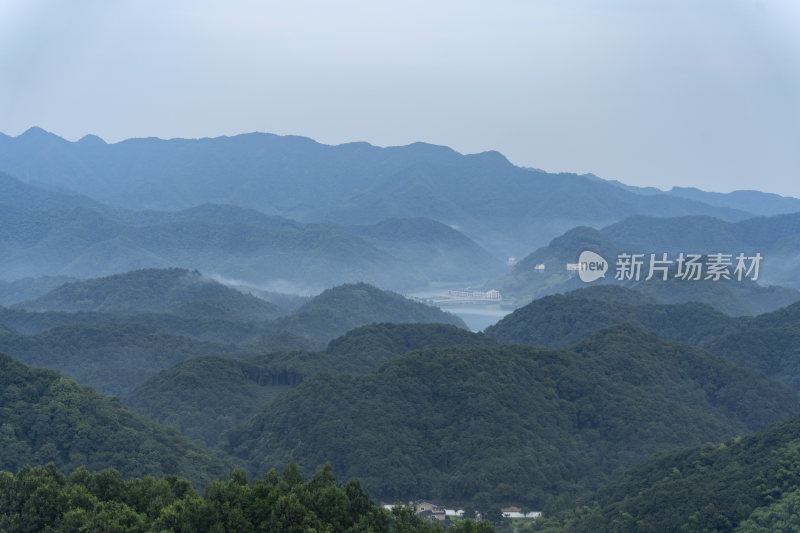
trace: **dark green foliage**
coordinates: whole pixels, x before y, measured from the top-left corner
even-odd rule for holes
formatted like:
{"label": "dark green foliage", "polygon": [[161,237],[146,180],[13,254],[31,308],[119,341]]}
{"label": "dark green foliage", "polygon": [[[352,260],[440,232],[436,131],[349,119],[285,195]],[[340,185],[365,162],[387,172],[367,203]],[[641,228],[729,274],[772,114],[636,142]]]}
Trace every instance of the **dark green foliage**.
{"label": "dark green foliage", "polygon": [[[463,326],[461,319],[440,310],[364,284],[343,285],[324,292],[306,303],[299,311],[281,319],[262,322],[179,317],[168,313],[124,313],[85,311],[73,313],[50,311],[38,313],[20,310],[0,309],[0,325],[7,326],[0,333],[0,348],[23,362],[52,368],[105,393],[120,395],[127,394],[137,385],[161,370],[198,355],[214,355],[237,359],[276,351],[321,350],[327,341],[355,327],[375,321],[448,322]],[[107,294],[115,302],[146,302],[149,294],[160,289],[147,289],[150,282],[162,281],[164,291],[185,274],[193,278],[194,274],[178,270],[145,271],[98,280],[101,287],[114,286]],[[297,356],[275,355],[272,367],[304,374],[332,368],[323,360],[310,366],[302,363],[299,367],[290,361],[300,361]],[[375,361],[369,369],[379,365],[386,357],[371,350],[349,365],[343,360],[336,363],[340,371],[360,371],[370,361]],[[63,287],[75,298],[74,288],[87,285],[74,284]],[[445,333],[440,342],[458,338],[458,334]],[[29,335],[7,331],[14,328]],[[91,287],[97,279],[85,283]],[[96,296],[105,291],[92,291]],[[62,302],[70,299],[63,295]]]}
{"label": "dark green foliage", "polygon": [[261,348],[261,353],[280,351],[318,351],[324,349],[325,344],[305,336],[296,334],[285,330],[278,330],[263,334],[254,345],[254,348]]}
{"label": "dark green foliage", "polygon": [[338,471],[358,477],[373,494],[390,500],[421,496],[464,502],[484,492],[495,502],[520,501],[539,506],[551,497],[595,487],[655,451],[727,437],[761,427],[798,410],[797,395],[755,373],[734,366],[706,352],[663,340],[627,325],[603,331],[570,351],[557,351],[528,347],[455,347],[424,350],[393,358],[376,373],[350,377],[318,376],[304,380],[301,385],[269,404],[245,426],[229,432],[227,450],[247,461],[252,471],[260,471],[293,459],[307,472],[330,460]]}
{"label": "dark green foliage", "polygon": [[612,286],[594,286],[562,295],[547,296],[513,312],[495,325],[486,330],[486,335],[506,344],[520,343],[553,347],[563,347],[588,337],[601,328],[626,322],[640,326],[670,340],[677,340],[701,347],[734,362],[760,372],[795,389],[800,389],[800,302],[779,310],[754,317],[731,318],[702,304],[692,303],[669,305],[646,303],[649,298],[633,290]]}
{"label": "dark green foliage", "polygon": [[767,327],[761,328],[748,326],[717,339],[709,345],[708,349],[744,366],[762,371],[763,373],[800,391],[800,323],[797,328],[779,327],[771,328]]}
{"label": "dark green foliage", "polygon": [[[51,465],[44,467],[23,467],[15,474],[0,471],[0,530],[12,533],[54,531],[154,532],[169,531],[191,533],[242,532],[306,533],[311,531],[388,533],[445,532],[442,526],[425,523],[405,507],[388,512],[375,504],[354,479],[343,485],[337,482],[329,466],[325,466],[306,482],[300,477],[294,465],[289,465],[281,476],[272,471],[250,484],[242,471],[236,470],[228,480],[211,482],[201,497],[186,480],[173,475],[161,477],[143,477],[125,481],[116,470],[105,470],[93,473],[81,468],[67,477]],[[491,526],[482,524],[476,528],[472,524],[455,528],[456,532],[492,532]]]}
{"label": "dark green foliage", "polygon": [[[327,354],[345,357],[350,360],[371,352],[383,352],[389,355],[399,355],[409,351],[427,348],[449,346],[488,346],[496,344],[493,340],[480,333],[473,333],[452,325],[442,324],[405,324],[383,323],[358,327],[329,342],[327,349]],[[362,372],[376,369],[377,366],[366,365],[356,370]]]}
{"label": "dark green foliage", "polygon": [[631,290],[620,285],[602,284],[597,285],[593,284],[589,285],[584,285],[579,289],[565,294],[571,295],[579,295],[584,298],[612,303],[630,305],[663,304],[664,302],[652,296],[645,294],[638,290]]}
{"label": "dark green foliage", "polygon": [[461,319],[438,308],[415,302],[395,293],[383,291],[365,283],[343,285],[324,291],[290,315],[270,321],[268,327],[275,330],[285,330],[312,338],[322,342],[327,342],[356,327],[366,324],[382,322],[407,323],[430,322],[449,324],[468,329]]}
{"label": "dark green foliage", "polygon": [[210,454],[203,446],[193,444],[173,430],[169,430],[132,413],[117,400],[99,394],[51,371],[27,367],[0,353],[0,469],[16,470],[27,464],[44,464],[53,461],[58,468],[69,471],[83,465],[92,470],[114,467],[126,477],[149,475],[177,474],[189,478],[193,483],[204,484],[229,472],[230,462]]}
{"label": "dark green foliage", "polygon": [[301,377],[322,373],[339,374],[343,373],[360,374],[376,370],[384,363],[394,356],[414,350],[436,347],[451,346],[492,346],[496,344],[493,340],[480,333],[475,333],[447,324],[405,324],[383,323],[356,328],[329,343],[326,350],[319,352],[296,351],[292,352],[276,352],[252,357],[243,362],[261,367],[263,376],[294,375]]}
{"label": "dark green foliage", "polygon": [[91,386],[106,394],[123,395],[131,391],[135,386],[163,369],[170,367],[181,361],[203,354],[216,354],[228,357],[241,358],[263,352],[261,348],[255,346],[245,347],[198,341],[162,332],[151,327],[134,324],[78,325],[57,327],[35,335],[22,335],[11,332],[0,332],[0,350],[9,354],[17,360],[26,364],[54,369],[83,384]]}
{"label": "dark green foliage", "polygon": [[202,316],[188,317],[162,313],[142,313],[80,312],[70,313],[49,311],[36,313],[15,309],[0,308],[0,324],[25,334],[38,333],[59,326],[78,324],[114,324],[135,323],[154,327],[173,334],[222,343],[247,344],[255,343],[262,347],[260,351],[316,348],[358,326],[380,322],[411,323],[440,323],[451,324],[467,329],[461,318],[436,308],[363,283],[341,285],[325,291],[309,300],[293,313],[269,321],[255,322],[233,317],[224,319]]}
{"label": "dark green foliage", "polygon": [[634,291],[620,287],[595,286],[591,288],[578,290],[564,295],[553,295],[540,298],[506,316],[495,325],[487,328],[486,335],[502,343],[509,344],[518,343],[552,347],[565,347],[588,337],[601,328],[623,323],[632,323],[656,333],[663,338],[685,342],[696,345],[704,345],[735,328],[736,321],[704,304],[690,303],[671,305],[646,303],[650,298]]}
{"label": "dark green foliage", "polygon": [[158,421],[175,427],[188,437],[200,440],[211,446],[215,445],[223,432],[245,422],[263,406],[302,381],[306,376],[322,373],[365,373],[376,369],[393,356],[402,354],[415,349],[454,345],[477,346],[495,344],[491,339],[450,325],[436,324],[378,324],[354,329],[342,337],[331,341],[324,352],[314,353],[299,351],[267,354],[240,361],[216,357],[201,357],[188,360],[162,372],[139,385],[124,401],[137,411]]}
{"label": "dark green foliage", "polygon": [[137,324],[150,327],[176,335],[185,336],[204,341],[238,344],[252,343],[264,338],[265,330],[261,323],[241,320],[208,320],[204,318],[185,318],[172,314],[154,313],[125,314],[102,312],[79,312],[75,313],[57,312],[30,312],[19,309],[10,309],[0,308],[0,324],[23,334],[38,334],[57,327],[78,325]]}
{"label": "dark green foliage", "polygon": [[769,313],[765,313],[752,319],[750,323],[757,327],[792,328],[800,328],[800,301]]}
{"label": "dark green foliage", "polygon": [[798,495],[797,487],[800,480],[800,419],[796,416],[757,433],[717,445],[708,444],[696,449],[669,452],[640,464],[575,510],[557,513],[543,524],[543,531],[618,532],[623,531],[723,531],[754,532],[793,531],[797,525]]}
{"label": "dark green foliage", "polygon": [[21,303],[17,307],[32,311],[63,311],[67,312],[92,311],[138,313],[162,313],[169,312],[189,318],[201,318],[207,320],[263,320],[283,314],[282,310],[273,304],[248,294],[244,294],[203,276],[199,272],[174,268],[170,269],[144,269],[106,277],[67,283],[32,301]]}
{"label": "dark green foliage", "polygon": [[274,384],[262,378],[262,370],[256,366],[245,362],[217,357],[198,357],[179,364],[147,380],[137,387],[124,401],[135,410],[157,421],[174,427],[190,438],[202,441],[211,446],[215,445],[223,432],[245,421],[263,405],[289,389],[291,384]]}

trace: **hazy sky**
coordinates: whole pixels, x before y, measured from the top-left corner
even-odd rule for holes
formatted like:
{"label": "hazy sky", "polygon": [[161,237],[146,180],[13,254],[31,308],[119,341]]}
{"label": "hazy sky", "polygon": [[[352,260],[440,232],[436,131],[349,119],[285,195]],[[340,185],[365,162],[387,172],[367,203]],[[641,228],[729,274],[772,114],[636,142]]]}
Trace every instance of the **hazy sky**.
{"label": "hazy sky", "polygon": [[589,172],[635,185],[694,186],[722,192],[747,187],[800,197],[800,3],[796,0],[591,0],[407,1],[273,2],[0,0],[0,131],[16,136],[35,124],[73,141],[91,132],[112,143],[130,137],[204,137],[256,131],[304,135],[329,144],[361,140],[383,146],[423,141],[450,146],[463,153],[498,149],[514,163],[554,171]]}

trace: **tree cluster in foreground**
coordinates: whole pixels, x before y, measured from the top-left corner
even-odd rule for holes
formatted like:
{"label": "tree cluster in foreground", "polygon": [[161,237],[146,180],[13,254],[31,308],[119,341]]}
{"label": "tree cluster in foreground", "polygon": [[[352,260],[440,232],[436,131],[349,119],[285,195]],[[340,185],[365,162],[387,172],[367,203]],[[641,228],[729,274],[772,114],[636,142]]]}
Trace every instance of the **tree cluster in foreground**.
{"label": "tree cluster in foreground", "polygon": [[[294,464],[288,465],[280,476],[275,470],[250,485],[243,471],[236,470],[227,481],[216,481],[207,486],[202,497],[195,491],[190,482],[173,475],[156,478],[150,476],[125,480],[113,469],[92,473],[81,467],[67,477],[51,464],[37,467],[24,466],[16,475],[0,471],[0,532],[36,532],[49,531],[72,532],[98,531],[111,532],[279,532],[283,533],[302,532],[444,532],[442,524],[424,522],[410,507],[398,507],[388,511],[374,503],[354,479],[345,484],[338,484],[328,464],[305,482]],[[489,533],[495,531],[490,524],[465,520],[447,530],[458,533]]]}

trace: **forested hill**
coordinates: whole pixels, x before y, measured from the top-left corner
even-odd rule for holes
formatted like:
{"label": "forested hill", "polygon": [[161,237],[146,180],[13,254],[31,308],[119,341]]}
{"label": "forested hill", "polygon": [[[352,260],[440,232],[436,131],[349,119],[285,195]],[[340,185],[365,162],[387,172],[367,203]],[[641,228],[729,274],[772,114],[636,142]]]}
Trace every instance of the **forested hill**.
{"label": "forested hill", "polygon": [[[440,309],[364,283],[347,284],[334,287],[306,300],[299,309],[273,320],[259,321],[244,317],[268,310],[271,304],[213,282],[205,289],[206,280],[199,274],[187,272],[190,286],[196,282],[200,287],[184,290],[182,269],[145,270],[65,285],[42,300],[42,305],[71,308],[84,306],[98,308],[103,311],[26,311],[18,307],[7,309],[0,307],[0,324],[24,334],[36,334],[61,326],[135,323],[156,328],[175,335],[187,336],[199,340],[237,344],[262,343],[266,351],[292,349],[324,344],[358,326],[380,322],[413,323],[418,322],[451,324],[467,329],[461,318]],[[131,311],[136,308],[149,307],[165,308],[160,312]],[[128,309],[124,313],[113,309]],[[169,304],[175,298],[179,303]],[[201,300],[203,296],[214,299]]]}
{"label": "forested hill", "polygon": [[672,305],[651,303],[652,299],[636,291],[615,286],[592,286],[565,294],[543,297],[513,312],[485,331],[488,336],[502,343],[521,343],[554,347],[563,347],[591,336],[599,329],[621,323],[632,323],[654,332],[663,338],[677,340],[702,347],[727,359],[763,373],[800,391],[800,302],[773,312],[753,317],[730,318],[706,305],[692,302]]}
{"label": "forested hill", "polygon": [[797,481],[800,477],[800,417],[796,416],[757,433],[718,444],[707,444],[694,449],[669,452],[643,462],[575,509],[554,514],[541,524],[541,531],[552,533],[564,531],[588,532],[689,531],[734,531],[738,533],[760,533],[797,530],[800,526],[800,492]]}
{"label": "forested hill", "polygon": [[255,355],[268,348],[264,345],[241,347],[227,344],[199,341],[167,333],[150,326],[135,324],[114,324],[92,325],[76,324],[54,328],[35,335],[23,335],[10,331],[0,331],[0,349],[22,363],[56,370],[84,385],[88,385],[103,393],[118,396],[130,392],[135,386],[163,369],[171,367],[181,361],[203,354],[213,354],[236,358]]}
{"label": "forested hill", "polygon": [[[369,352],[381,352],[393,355],[399,355],[409,351],[435,347],[454,346],[486,346],[496,344],[493,340],[480,333],[473,333],[462,328],[446,324],[379,323],[358,327],[329,342],[326,352],[341,359],[352,359]],[[374,370],[370,368],[361,371]]]}
{"label": "forested hill", "polygon": [[[148,312],[168,312],[181,315],[202,313],[205,319],[240,319],[263,320],[285,314],[279,307],[264,300],[228,287],[197,272],[184,269],[172,268],[168,269],[143,269],[105,277],[67,283],[32,301],[20,303],[16,307],[32,311],[63,311],[67,312],[92,311],[137,313]],[[202,308],[193,313],[192,307]]]}
{"label": "forested hill", "polygon": [[270,321],[268,327],[273,330],[285,330],[321,341],[326,342],[358,326],[366,324],[384,322],[405,323],[416,322],[449,324],[468,329],[461,319],[438,308],[408,299],[396,293],[381,290],[365,283],[341,285],[324,291],[290,315]]}
{"label": "forested hill", "polygon": [[359,327],[330,342],[326,350],[319,352],[296,351],[263,355],[241,360],[218,357],[196,357],[164,370],[140,384],[123,401],[137,411],[155,420],[172,425],[191,438],[201,440],[211,446],[216,445],[224,432],[244,423],[262,407],[312,375],[322,373],[340,374],[345,373],[359,374],[374,371],[392,357],[412,350],[441,346],[479,346],[496,344],[490,338],[448,324],[396,324],[386,323]]}
{"label": "forested hill", "polygon": [[698,345],[703,345],[734,329],[739,322],[707,305],[694,302],[679,304],[661,304],[636,291],[616,286],[593,286],[563,294],[546,296],[516,310],[485,330],[486,335],[502,343],[509,344],[517,343],[558,348],[566,347],[590,336],[599,329],[627,322],[655,332],[663,338]]}
{"label": "forested hill", "polygon": [[[53,311],[33,312],[20,309],[0,309],[0,348],[22,362],[51,368],[107,394],[124,395],[149,377],[184,360],[203,355],[238,359],[278,351],[321,350],[328,341],[354,328],[376,322],[418,323],[448,323],[466,335],[471,335],[459,318],[441,310],[365,284],[343,285],[326,291],[310,300],[294,313],[274,320],[258,321],[241,317],[270,309],[268,303],[202,278],[199,274],[180,270],[146,270],[95,280],[67,284],[40,300],[41,306],[97,308],[101,311]],[[371,370],[390,356],[376,348],[363,350],[356,362],[341,357],[336,363],[340,371],[360,371],[367,364]],[[428,331],[416,339],[413,328],[406,332],[412,337],[402,342],[403,330],[384,330],[385,337],[374,342],[373,347],[388,338],[411,345],[428,337]],[[222,317],[184,312],[188,306],[225,310]],[[328,370],[326,358],[319,359],[309,366],[304,363],[295,372]],[[285,355],[270,357],[271,364],[294,367],[299,358]],[[148,306],[166,309],[159,313],[133,310]],[[459,335],[446,330],[440,335],[447,340],[458,339]],[[209,297],[217,300],[191,300],[195,297]],[[170,303],[186,298],[178,307]]]}
{"label": "forested hill", "polygon": [[229,474],[232,464],[229,460],[211,453],[201,445],[193,443],[175,432],[133,413],[113,398],[103,396],[66,378],[53,371],[27,367],[0,353],[0,470],[15,471],[27,464],[41,465],[53,462],[59,468],[69,471],[82,466],[94,471],[114,467],[125,477],[174,474],[188,478],[193,483],[201,485]]}
{"label": "forested hill", "polygon": [[594,487],[655,451],[727,438],[762,427],[796,412],[800,406],[795,392],[711,354],[681,344],[663,341],[630,325],[607,329],[567,352],[522,346],[500,347],[456,347],[428,349],[393,358],[376,373],[349,377],[319,376],[310,379],[268,405],[247,424],[229,433],[226,449],[246,461],[254,473],[293,459],[309,473],[328,460],[344,475],[358,477],[372,494],[384,499],[406,499],[415,495],[458,501],[487,498],[495,502],[522,501],[540,507],[551,497]]}

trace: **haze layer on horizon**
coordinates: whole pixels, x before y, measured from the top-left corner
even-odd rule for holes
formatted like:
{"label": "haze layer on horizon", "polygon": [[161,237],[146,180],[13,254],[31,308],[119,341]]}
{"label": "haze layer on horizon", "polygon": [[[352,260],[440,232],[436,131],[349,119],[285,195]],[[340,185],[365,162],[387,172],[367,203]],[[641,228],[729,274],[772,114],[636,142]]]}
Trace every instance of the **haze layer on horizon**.
{"label": "haze layer on horizon", "polygon": [[73,141],[91,132],[112,143],[129,137],[210,137],[256,131],[307,136],[329,145],[360,140],[383,146],[421,141],[450,146],[464,154],[496,149],[516,164],[554,171],[588,172],[640,186],[693,186],[712,191],[755,189],[800,197],[800,32],[800,6],[789,0],[632,1],[454,2],[291,2],[110,2],[0,1],[0,131],[16,136],[34,124]]}

